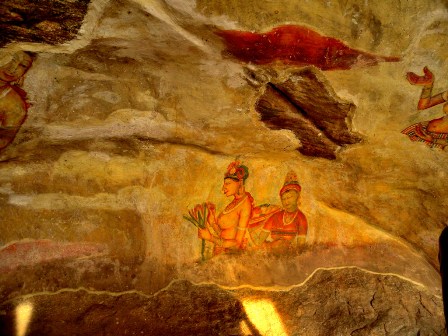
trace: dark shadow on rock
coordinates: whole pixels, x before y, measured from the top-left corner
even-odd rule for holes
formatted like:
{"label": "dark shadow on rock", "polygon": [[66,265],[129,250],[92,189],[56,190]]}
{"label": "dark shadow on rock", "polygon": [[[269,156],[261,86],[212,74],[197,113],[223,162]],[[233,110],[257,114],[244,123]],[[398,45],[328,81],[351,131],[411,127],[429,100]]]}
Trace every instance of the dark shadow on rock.
{"label": "dark shadow on rock", "polygon": [[338,149],[344,146],[361,142],[361,136],[351,131],[351,119],[356,108],[353,103],[345,101],[338,97],[321,72],[313,67],[307,67],[290,75],[286,81],[276,82],[268,82],[265,87],[265,91],[256,103],[256,109],[261,116],[261,120],[271,129],[287,129],[293,131],[302,144],[298,150],[303,154],[309,156],[321,157],[335,160]]}
{"label": "dark shadow on rock", "polygon": [[446,326],[448,325],[448,227],[445,227],[442,232],[439,238],[439,253],[440,271],[442,279],[442,287],[443,299],[444,311]]}

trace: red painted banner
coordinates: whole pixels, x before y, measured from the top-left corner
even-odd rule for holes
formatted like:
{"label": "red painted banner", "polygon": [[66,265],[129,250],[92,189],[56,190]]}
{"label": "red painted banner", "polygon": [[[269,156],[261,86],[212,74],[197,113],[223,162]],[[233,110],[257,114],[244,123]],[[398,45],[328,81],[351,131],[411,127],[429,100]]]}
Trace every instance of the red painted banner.
{"label": "red painted banner", "polygon": [[285,64],[296,65],[313,65],[323,70],[349,69],[355,66],[369,66],[378,64],[378,62],[397,62],[401,58],[395,57],[380,56],[351,48],[341,41],[331,37],[324,36],[308,28],[294,25],[278,26],[271,31],[264,33],[257,33],[244,31],[228,30],[220,30],[215,33],[223,38],[227,46],[227,51],[235,57],[244,62],[258,64],[267,64],[278,61]]}

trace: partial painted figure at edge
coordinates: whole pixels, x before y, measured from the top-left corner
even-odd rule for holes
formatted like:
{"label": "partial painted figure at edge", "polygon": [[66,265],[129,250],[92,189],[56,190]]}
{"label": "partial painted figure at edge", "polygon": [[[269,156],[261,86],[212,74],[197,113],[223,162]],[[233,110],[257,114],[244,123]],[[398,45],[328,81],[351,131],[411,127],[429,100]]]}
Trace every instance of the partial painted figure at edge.
{"label": "partial painted figure at edge", "polygon": [[[411,141],[423,142],[431,148],[439,148],[444,149],[448,144],[448,115],[428,121],[420,122],[412,125],[403,130],[402,133],[407,135]],[[448,114],[448,103],[445,102],[448,100],[448,91],[444,91],[440,93],[433,95],[432,90],[433,89],[434,77],[433,73],[425,66],[423,76],[420,76],[412,72],[407,73],[407,80],[413,85],[423,86],[418,104],[418,110],[423,110],[439,104],[445,103],[443,106],[443,113]]]}
{"label": "partial painted figure at edge", "polygon": [[5,64],[0,65],[0,152],[11,144],[25,120],[27,116],[27,111],[29,107],[26,96],[26,92],[21,87],[23,82],[24,76],[31,66],[35,57],[33,53],[18,51],[6,60]]}

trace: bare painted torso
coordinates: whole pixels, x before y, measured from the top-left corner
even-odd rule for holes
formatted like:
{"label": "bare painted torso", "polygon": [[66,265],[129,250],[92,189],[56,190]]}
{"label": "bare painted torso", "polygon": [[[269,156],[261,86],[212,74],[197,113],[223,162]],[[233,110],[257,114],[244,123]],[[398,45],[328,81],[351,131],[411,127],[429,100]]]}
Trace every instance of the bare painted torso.
{"label": "bare painted torso", "polygon": [[[431,132],[440,133],[448,133],[448,115],[445,116],[437,119],[432,120],[428,123],[427,130]],[[443,105],[443,110],[445,114],[448,114],[448,104]]]}
{"label": "bare painted torso", "polygon": [[0,88],[0,150],[6,147],[10,143],[12,142],[20,127],[25,120],[27,114],[27,110],[25,102],[17,92],[9,86],[4,86]]}
{"label": "bare painted torso", "polygon": [[240,218],[241,212],[244,209],[251,208],[251,205],[249,197],[244,197],[246,198],[231,209],[224,211],[219,214],[217,219],[217,223],[221,231],[220,237],[226,240],[230,240],[235,239]]}
{"label": "bare painted torso", "polygon": [[445,116],[440,118],[432,120],[428,123],[427,130],[431,132],[438,133],[448,133],[448,116]]}
{"label": "bare painted torso", "polygon": [[25,104],[22,99],[11,87],[6,86],[1,88],[0,89],[0,122],[1,126],[20,126],[24,119],[26,115],[26,108]]}

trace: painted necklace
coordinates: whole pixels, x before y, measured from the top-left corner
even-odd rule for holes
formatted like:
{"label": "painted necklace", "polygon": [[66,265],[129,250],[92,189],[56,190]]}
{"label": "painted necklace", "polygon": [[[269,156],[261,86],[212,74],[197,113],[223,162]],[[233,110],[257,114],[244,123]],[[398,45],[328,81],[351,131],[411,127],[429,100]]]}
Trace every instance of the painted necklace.
{"label": "painted necklace", "polygon": [[297,210],[292,218],[288,223],[286,220],[286,216],[284,215],[288,212],[285,211],[283,214],[283,225],[285,226],[289,225],[294,222],[294,221],[298,214],[299,210]]}
{"label": "painted necklace", "polygon": [[222,214],[226,214],[229,213],[234,210],[247,198],[247,194],[245,194],[245,196],[239,199],[235,199],[228,205],[226,207],[222,212]]}

